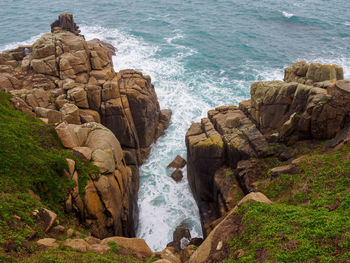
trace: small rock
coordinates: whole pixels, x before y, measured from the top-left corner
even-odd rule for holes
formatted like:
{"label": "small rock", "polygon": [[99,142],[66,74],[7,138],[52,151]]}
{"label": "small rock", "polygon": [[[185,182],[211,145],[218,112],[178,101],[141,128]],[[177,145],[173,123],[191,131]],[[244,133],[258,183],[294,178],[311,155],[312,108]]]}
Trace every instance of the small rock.
{"label": "small rock", "polygon": [[68,237],[72,237],[75,231],[71,228],[70,227],[67,231],[67,235]]}
{"label": "small rock", "polygon": [[35,199],[39,201],[41,200],[39,196],[34,193],[30,188],[28,191],[28,194]]}
{"label": "small rock", "polygon": [[75,249],[81,252],[86,252],[88,248],[89,245],[88,244],[85,240],[81,239],[66,239],[63,244],[68,247]]}
{"label": "small rock", "polygon": [[84,239],[88,244],[92,245],[96,244],[100,244],[101,242],[101,240],[92,236],[89,236]]}
{"label": "small rock", "polygon": [[43,223],[45,233],[46,232],[48,232],[52,227],[56,220],[57,216],[55,213],[49,210],[44,208],[44,209],[37,211],[39,212],[34,211],[33,214],[38,215],[40,219]]}
{"label": "small rock", "polygon": [[172,245],[175,249],[175,251],[179,251],[184,249],[189,243],[189,240],[191,240],[191,236],[190,232],[186,223],[181,223],[176,229],[173,233],[173,240]]}
{"label": "small rock", "polygon": [[186,164],[186,160],[184,160],[181,156],[177,155],[173,161],[166,167],[169,168],[174,168],[178,169],[179,168],[183,168]]}
{"label": "small rock", "polygon": [[270,173],[272,177],[276,177],[282,174],[291,174],[295,172],[296,171],[296,167],[293,165],[289,164],[284,166],[276,167],[270,170]]}
{"label": "small rock", "polygon": [[60,225],[56,225],[58,226],[53,227],[52,231],[56,232],[57,233],[63,233],[65,230],[64,226]]}
{"label": "small rock", "polygon": [[238,259],[244,256],[245,253],[243,249],[239,249],[235,251],[234,254],[234,258],[237,259]]}
{"label": "small rock", "polygon": [[88,249],[89,251],[94,252],[100,254],[106,254],[110,249],[109,245],[95,244],[93,244],[88,247]]}
{"label": "small rock", "polygon": [[217,246],[216,249],[218,251],[222,249],[223,243],[222,241],[219,241]]}
{"label": "small rock", "polygon": [[183,174],[181,170],[180,169],[176,169],[171,175],[171,176],[176,182],[180,182],[182,180],[183,176]]}
{"label": "small rock", "polygon": [[106,238],[101,241],[101,244],[105,245],[109,243],[110,242],[115,242],[117,245],[122,246],[125,248],[133,250],[136,253],[146,257],[152,257],[153,253],[151,249],[148,246],[144,239],[136,238],[128,238],[115,236],[113,237]]}
{"label": "small rock", "polygon": [[57,242],[56,243],[56,239],[52,238],[43,238],[45,239],[41,239],[37,241],[37,244],[44,246],[47,248],[51,249],[56,248],[60,247],[59,246]]}

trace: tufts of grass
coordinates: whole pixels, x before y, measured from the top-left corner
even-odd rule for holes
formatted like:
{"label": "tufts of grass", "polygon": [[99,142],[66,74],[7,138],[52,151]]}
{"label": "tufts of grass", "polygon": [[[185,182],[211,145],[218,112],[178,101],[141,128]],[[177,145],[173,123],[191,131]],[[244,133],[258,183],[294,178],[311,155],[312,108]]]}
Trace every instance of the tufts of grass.
{"label": "tufts of grass", "polygon": [[241,207],[236,213],[244,215],[242,223],[245,230],[238,236],[233,237],[229,242],[232,252],[242,248],[245,252],[243,257],[234,260],[233,255],[229,260],[222,261],[226,263],[231,262],[349,262],[350,258],[350,212],[342,213],[334,212],[330,212],[326,209],[316,209],[284,204],[276,204],[270,205],[252,202]]}
{"label": "tufts of grass", "polygon": [[[45,235],[32,212],[37,209],[47,208],[57,213],[61,223],[70,222],[74,215],[64,213],[64,203],[75,184],[73,180],[64,175],[64,171],[69,169],[66,158],[74,159],[79,176],[79,192],[83,196],[85,186],[90,178],[97,178],[98,168],[88,161],[82,159],[63,147],[55,131],[54,127],[43,123],[38,119],[15,110],[10,103],[10,95],[0,91],[0,253],[7,252],[32,253],[34,248],[34,242],[28,242],[35,232],[35,237],[39,238]],[[28,193],[29,189],[41,197],[39,202]]]}
{"label": "tufts of grass", "polygon": [[[243,231],[238,235],[231,238],[229,244],[232,252],[225,263],[232,262],[350,262],[350,145],[346,145],[341,151],[329,153],[321,153],[322,143],[319,147],[308,151],[299,164],[299,171],[295,174],[284,174],[271,179],[267,170],[278,165],[271,159],[256,159],[256,165],[260,170],[261,174],[257,183],[258,189],[275,202],[273,205],[252,202],[241,207],[236,213],[243,215],[242,224]],[[243,250],[244,254],[239,258],[234,258],[238,250]]]}

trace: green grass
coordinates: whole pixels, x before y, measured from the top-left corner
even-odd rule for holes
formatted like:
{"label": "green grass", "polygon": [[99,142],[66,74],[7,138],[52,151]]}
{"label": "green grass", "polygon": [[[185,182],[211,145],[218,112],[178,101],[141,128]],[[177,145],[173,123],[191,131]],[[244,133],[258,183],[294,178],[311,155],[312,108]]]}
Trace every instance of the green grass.
{"label": "green grass", "polygon": [[84,263],[139,263],[144,262],[135,259],[132,255],[121,255],[114,253],[116,252],[111,251],[104,255],[99,254],[90,252],[82,253],[70,250],[52,249],[54,250],[44,251],[24,261],[26,263],[65,263],[69,262]]}
{"label": "green grass", "polygon": [[228,242],[232,250],[243,249],[245,252],[244,256],[235,261],[229,260],[223,262],[257,262],[260,258],[263,251],[265,262],[349,262],[350,258],[350,212],[344,213],[330,212],[325,209],[315,209],[282,204],[267,205],[267,204],[253,202],[240,208],[237,212],[244,215],[242,222],[245,229],[240,236],[234,237]]}
{"label": "green grass", "polygon": [[[4,252],[19,253],[32,253],[36,248],[35,241],[29,239],[36,232],[35,238],[45,237],[37,218],[32,213],[35,209],[47,208],[57,213],[61,224],[70,224],[75,214],[66,214],[64,210],[64,202],[67,198],[69,192],[75,185],[74,181],[64,175],[64,170],[68,170],[67,158],[75,159],[78,174],[79,192],[83,198],[84,189],[89,179],[98,177],[98,168],[89,161],[82,159],[63,147],[55,131],[54,127],[43,123],[38,118],[33,118],[21,112],[15,110],[9,101],[10,95],[0,91],[0,256],[0,262],[5,261]],[[36,194],[40,196],[40,202],[28,194],[28,190],[32,190]]]}
{"label": "green grass", "polygon": [[[273,205],[252,202],[241,207],[237,213],[243,215],[242,224],[242,230],[240,234],[231,238],[229,242],[231,252],[225,263],[232,262],[350,262],[350,145],[346,145],[341,151],[330,153],[322,153],[319,148],[310,151],[299,164],[300,170],[296,174],[284,175],[272,179],[268,177],[267,167],[272,168],[271,159],[260,160],[259,166],[263,167],[260,179],[257,183],[259,190],[274,201]],[[245,253],[241,258],[234,258],[234,252],[241,248]]]}

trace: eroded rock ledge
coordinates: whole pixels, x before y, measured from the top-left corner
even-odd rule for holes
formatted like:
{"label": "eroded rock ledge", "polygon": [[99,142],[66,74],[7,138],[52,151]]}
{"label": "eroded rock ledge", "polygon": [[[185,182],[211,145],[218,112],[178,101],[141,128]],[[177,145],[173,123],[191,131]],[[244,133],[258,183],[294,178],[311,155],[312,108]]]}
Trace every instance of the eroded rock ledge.
{"label": "eroded rock ledge", "polygon": [[14,95],[11,101],[15,108],[33,116],[38,116],[45,122],[57,125],[57,131],[65,147],[70,148],[88,160],[92,160],[99,168],[100,176],[89,180],[82,196],[79,194],[78,175],[72,163],[69,175],[77,184],[66,203],[66,210],[75,210],[80,216],[81,221],[86,224],[94,235],[100,238],[118,235],[134,237],[137,224],[137,194],[139,183],[139,167],[146,159],[150,151],[151,144],[164,133],[170,122],[171,110],[160,110],[158,100],[150,77],[131,69],[114,72],[112,58],[116,51],[113,46],[97,39],[86,41],[79,30],[71,14],[62,14],[51,26],[51,33],[44,34],[32,45],[19,47],[13,50],[5,51],[0,54],[0,88]]}
{"label": "eroded rock ledge", "polygon": [[[302,140],[313,140],[334,139],[333,146],[342,141],[347,133],[345,130],[350,121],[350,82],[343,80],[343,69],[334,65],[323,65],[315,63],[298,62],[293,64],[293,68],[286,68],[284,81],[276,81],[256,82],[251,85],[251,99],[240,103],[239,107],[233,106],[222,106],[208,112],[208,117],[202,119],[200,123],[193,123],[186,134],[188,180],[193,193],[199,207],[204,232],[206,236],[218,224],[216,220],[230,211],[244,195],[256,190],[253,184],[256,177],[252,163],[249,159],[266,157],[272,154],[269,148],[270,143],[280,143],[291,145]],[[278,174],[294,170],[296,165],[292,164],[288,166],[273,170],[271,174]],[[232,169],[235,177],[225,176],[224,167]],[[233,190],[227,187],[237,186]]]}

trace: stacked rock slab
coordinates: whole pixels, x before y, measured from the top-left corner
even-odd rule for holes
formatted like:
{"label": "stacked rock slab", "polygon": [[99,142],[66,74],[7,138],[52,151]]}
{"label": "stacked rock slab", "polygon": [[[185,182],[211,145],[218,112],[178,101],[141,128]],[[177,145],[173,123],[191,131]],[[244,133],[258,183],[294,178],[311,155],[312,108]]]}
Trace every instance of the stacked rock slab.
{"label": "stacked rock slab", "polygon": [[257,125],[257,126],[264,135],[269,135],[276,134],[277,140],[291,144],[297,140],[308,139],[331,139],[349,122],[350,102],[349,98],[350,82],[342,80],[338,80],[330,84],[325,88],[319,83],[315,83],[311,85],[307,85],[294,82],[271,81],[267,82],[257,82],[252,84],[251,89],[251,100],[240,103],[240,109],[246,113]]}
{"label": "stacked rock slab", "polygon": [[218,195],[220,197],[219,188],[215,186],[214,180],[215,172],[223,166],[228,166],[234,168],[240,160],[247,159],[251,157],[260,157],[266,155],[268,151],[268,145],[264,137],[258,130],[253,122],[246,117],[244,113],[235,106],[224,106],[208,112],[208,118],[201,119],[201,123],[193,123],[186,134],[187,158],[187,164],[188,178],[191,189],[199,208],[203,225],[205,231],[206,225],[210,223],[221,216]]}
{"label": "stacked rock slab", "polygon": [[339,67],[336,65],[323,65],[318,63],[314,63],[308,64],[304,61],[296,62],[292,65],[292,67],[285,68],[284,81],[289,82],[297,82],[303,84],[312,84],[318,82],[330,81],[335,80],[343,80],[344,78],[343,68]]}
{"label": "stacked rock slab", "polygon": [[[112,57],[115,53],[114,47],[97,39],[86,41],[80,32],[71,15],[63,13],[51,26],[51,33],[44,34],[31,46],[21,46],[13,50],[5,51],[0,54],[0,88],[14,95],[11,101],[15,108],[33,116],[37,116],[46,122],[55,124],[66,123],[70,125],[87,125],[91,123],[100,123],[112,131],[121,147],[122,158],[127,172],[117,169],[125,178],[122,184],[115,174],[115,168],[110,161],[107,171],[101,170],[101,174],[110,174],[102,177],[101,185],[97,182],[89,183],[85,191],[96,199],[87,198],[88,203],[76,201],[75,205],[85,222],[91,225],[95,234],[101,237],[118,234],[128,236],[134,235],[130,224],[134,224],[130,212],[137,209],[136,203],[139,180],[139,167],[147,157],[151,145],[164,131],[168,127],[171,114],[170,110],[161,111],[155,91],[149,76],[145,76],[140,72],[132,70],[126,70],[116,73],[113,68]],[[115,198],[120,197],[116,186],[123,184],[127,196],[119,200],[120,204],[112,211],[119,211],[123,206],[124,212],[111,212],[108,208],[108,202],[116,203]],[[94,158],[102,159],[111,155],[107,152],[96,151],[91,157],[95,163],[100,164]],[[110,195],[103,196],[103,187],[111,188],[115,193],[114,197]],[[91,147],[81,142],[73,147]],[[88,200],[102,200],[101,202]]]}

